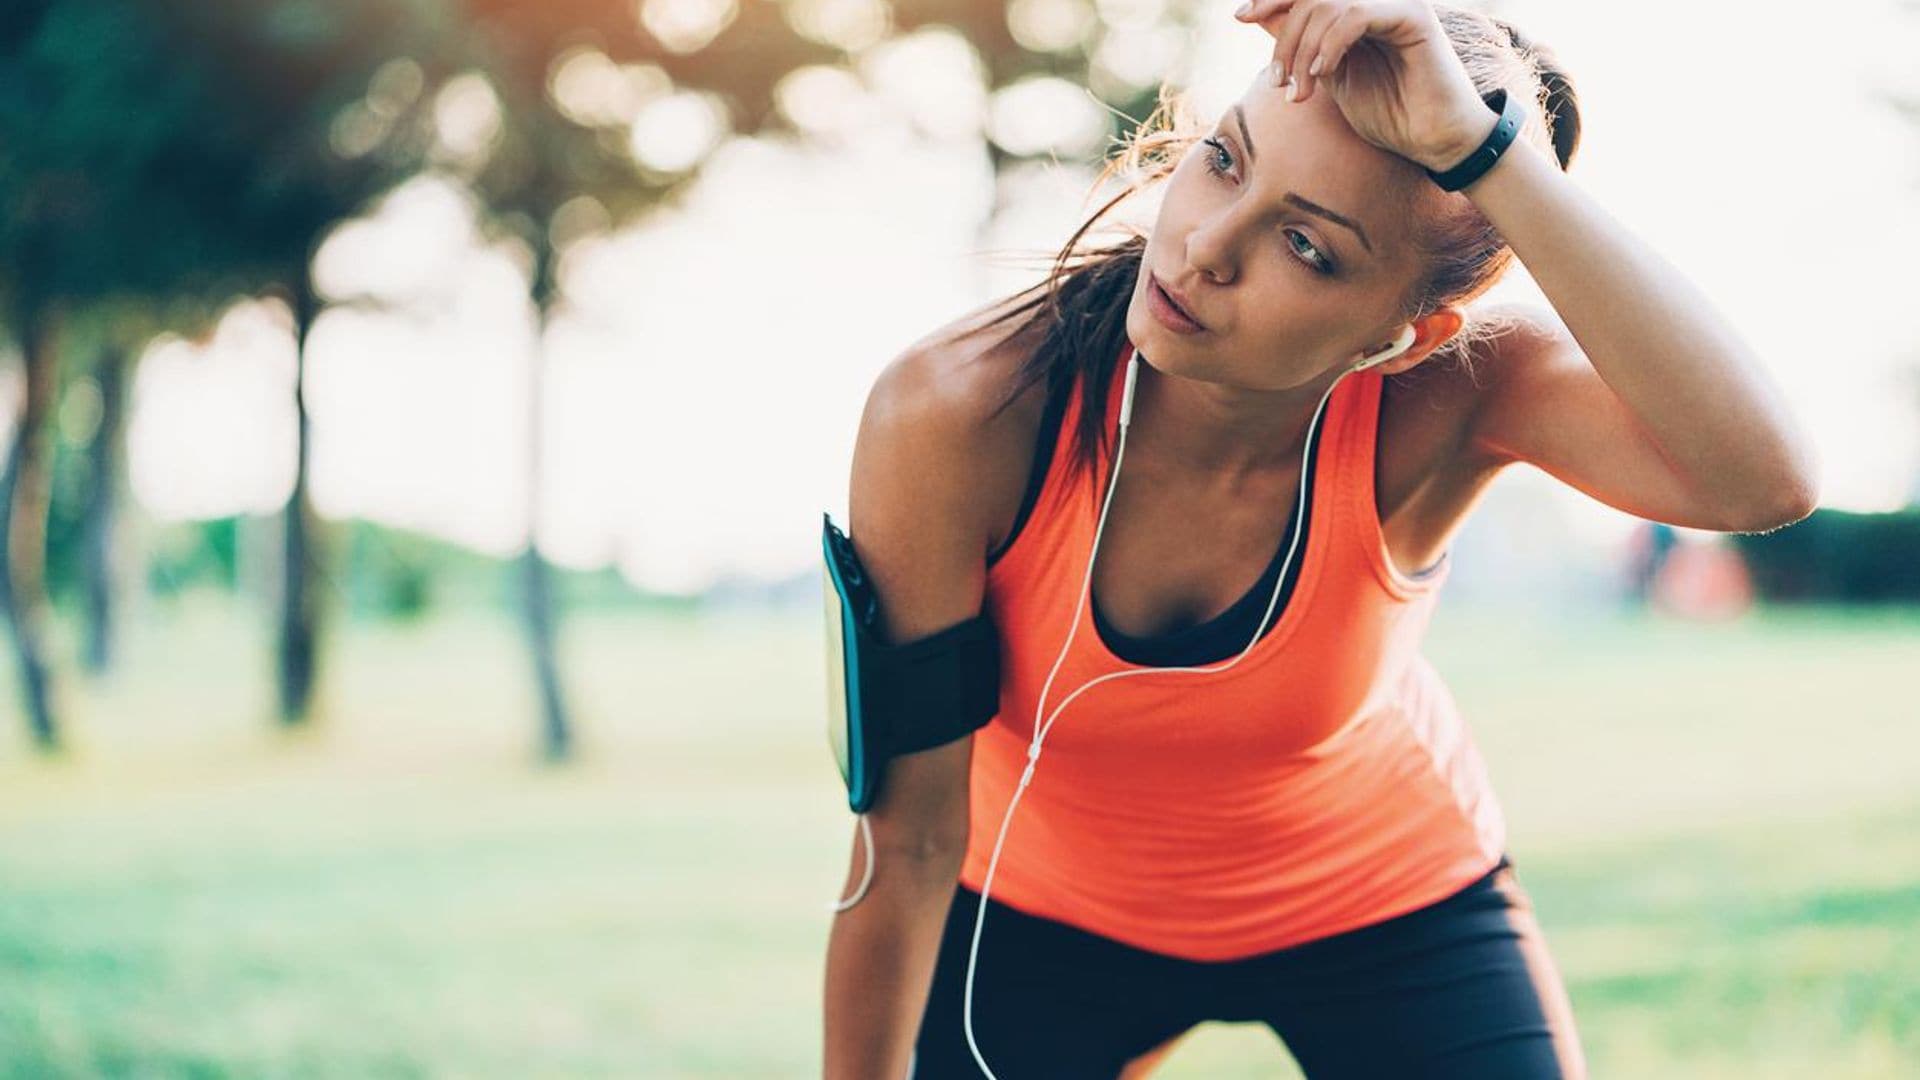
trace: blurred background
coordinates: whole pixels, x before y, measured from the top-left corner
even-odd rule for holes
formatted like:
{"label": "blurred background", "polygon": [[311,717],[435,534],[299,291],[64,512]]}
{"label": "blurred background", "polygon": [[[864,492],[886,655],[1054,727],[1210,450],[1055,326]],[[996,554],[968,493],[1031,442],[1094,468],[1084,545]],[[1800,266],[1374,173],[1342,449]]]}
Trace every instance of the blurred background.
{"label": "blurred background", "polygon": [[[497,1076],[797,1077],[818,1074],[823,949],[854,832],[825,740],[818,515],[844,520],[851,441],[872,377],[913,338],[1038,276],[1005,253],[1052,253],[1091,208],[1100,160],[1171,80],[1211,113],[1243,93],[1271,42],[1211,0],[14,0],[0,12],[0,604],[6,615],[0,734],[0,1076]],[[1744,330],[1820,444],[1825,502],[1810,519],[1766,536],[1722,536],[1637,522],[1524,467],[1503,476],[1455,547],[1455,571],[1427,646],[1476,728],[1597,1075],[1623,1077],[1920,1076],[1920,332],[1911,298],[1920,239],[1920,6],[1879,0],[1738,6],[1515,0],[1484,6],[1559,52],[1579,89],[1585,134],[1570,177],[1687,273]],[[1211,1025],[1187,1038],[1160,1076],[1297,1077],[1265,1028]],[[1539,293],[1518,269],[1495,296]]]}

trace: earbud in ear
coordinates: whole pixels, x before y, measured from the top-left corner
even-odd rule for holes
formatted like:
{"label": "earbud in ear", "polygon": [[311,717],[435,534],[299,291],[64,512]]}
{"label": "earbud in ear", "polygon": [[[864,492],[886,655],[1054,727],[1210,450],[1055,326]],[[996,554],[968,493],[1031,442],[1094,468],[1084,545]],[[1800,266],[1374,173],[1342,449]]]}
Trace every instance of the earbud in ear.
{"label": "earbud in ear", "polygon": [[1375,354],[1369,356],[1354,365],[1351,370],[1358,371],[1377,365],[1398,356],[1412,346],[1417,337],[1417,332],[1413,324],[1406,324],[1393,343]]}

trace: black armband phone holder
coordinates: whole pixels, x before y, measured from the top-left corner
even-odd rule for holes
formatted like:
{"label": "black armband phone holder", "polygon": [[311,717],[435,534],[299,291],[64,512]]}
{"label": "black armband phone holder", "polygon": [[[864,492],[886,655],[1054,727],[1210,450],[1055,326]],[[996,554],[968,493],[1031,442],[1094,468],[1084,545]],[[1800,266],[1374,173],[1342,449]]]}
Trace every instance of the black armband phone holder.
{"label": "black armband phone holder", "polygon": [[879,598],[847,536],[823,513],[823,545],[829,739],[854,813],[865,813],[877,797],[887,760],[895,756],[943,745],[979,729],[997,713],[999,705],[1000,659],[998,634],[986,612],[911,642],[888,644],[881,637]]}

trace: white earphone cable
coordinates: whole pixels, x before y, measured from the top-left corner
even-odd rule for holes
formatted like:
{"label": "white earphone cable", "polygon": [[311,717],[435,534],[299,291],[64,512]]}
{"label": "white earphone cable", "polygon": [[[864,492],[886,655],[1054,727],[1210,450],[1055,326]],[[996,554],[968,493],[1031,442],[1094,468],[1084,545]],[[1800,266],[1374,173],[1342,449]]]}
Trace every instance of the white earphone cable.
{"label": "white earphone cable", "polygon": [[867,813],[857,815],[865,853],[865,862],[862,879],[854,891],[849,897],[829,902],[826,906],[828,911],[836,914],[848,910],[855,905],[864,897],[873,878],[876,853],[873,842],[870,824]]}

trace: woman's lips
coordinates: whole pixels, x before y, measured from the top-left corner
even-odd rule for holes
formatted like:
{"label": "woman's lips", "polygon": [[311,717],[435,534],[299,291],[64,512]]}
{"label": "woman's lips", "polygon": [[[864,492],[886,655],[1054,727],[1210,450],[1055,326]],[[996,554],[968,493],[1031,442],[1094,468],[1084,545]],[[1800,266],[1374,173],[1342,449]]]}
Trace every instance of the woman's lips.
{"label": "woman's lips", "polygon": [[1149,272],[1148,305],[1149,311],[1166,327],[1178,333],[1191,334],[1203,332],[1206,328],[1191,316],[1185,313],[1171,297],[1166,293],[1156,277]]}

